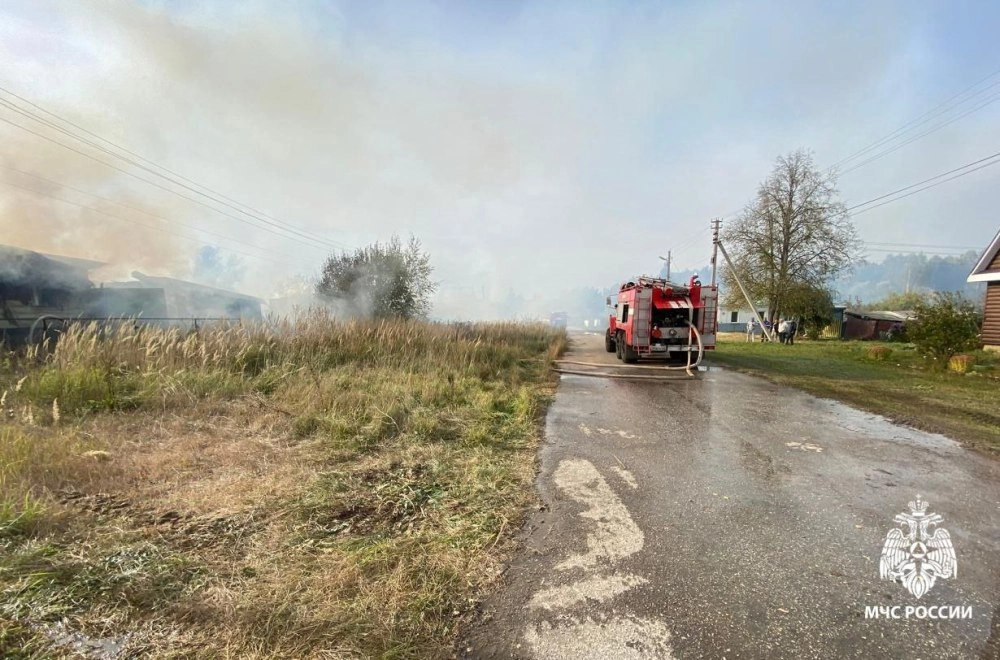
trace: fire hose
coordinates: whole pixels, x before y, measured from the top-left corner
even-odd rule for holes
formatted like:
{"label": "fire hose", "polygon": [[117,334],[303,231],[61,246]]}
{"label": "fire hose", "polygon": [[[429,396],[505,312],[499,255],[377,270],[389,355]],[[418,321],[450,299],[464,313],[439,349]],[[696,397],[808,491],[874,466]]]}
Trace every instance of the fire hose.
{"label": "fire hose", "polygon": [[[673,371],[684,370],[688,376],[695,376],[691,369],[697,367],[702,361],[704,354],[704,345],[700,334],[696,327],[688,321],[689,331],[689,349],[687,353],[687,364],[683,366],[659,366],[655,367],[644,365],[611,365],[607,364],[562,360],[556,361],[561,364],[574,364],[583,366],[602,367],[613,367],[621,369],[642,369],[662,371]],[[557,368],[555,372],[564,374],[590,376],[608,378],[621,378],[651,380],[677,380],[673,378],[666,378],[654,375],[613,374],[561,369]],[[692,332],[698,346],[698,353],[695,361],[691,363],[690,339]]]}

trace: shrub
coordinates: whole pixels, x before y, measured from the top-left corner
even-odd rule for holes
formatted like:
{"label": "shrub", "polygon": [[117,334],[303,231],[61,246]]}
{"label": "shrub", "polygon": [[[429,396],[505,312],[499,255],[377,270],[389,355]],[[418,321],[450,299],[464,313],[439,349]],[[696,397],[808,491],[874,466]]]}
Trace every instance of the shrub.
{"label": "shrub", "polygon": [[926,359],[933,360],[937,368],[945,368],[951,357],[960,352],[975,349],[979,342],[980,320],[974,305],[960,294],[961,293],[936,293],[930,303],[922,303],[916,306],[917,319],[907,326],[907,335]]}
{"label": "shrub", "polygon": [[881,361],[885,361],[892,354],[892,350],[884,346],[876,346],[869,346],[866,351],[866,356],[872,360]]}
{"label": "shrub", "polygon": [[323,300],[336,306],[341,314],[361,318],[400,318],[405,319],[426,318],[430,310],[430,299],[438,285],[431,279],[432,269],[429,257],[423,250],[419,241],[412,236],[405,246],[395,235],[387,244],[376,243],[356,250],[350,254],[345,252],[327,259],[315,291]]}
{"label": "shrub", "polygon": [[971,371],[975,363],[975,359],[973,356],[965,354],[959,354],[951,357],[948,362],[948,369],[954,372],[964,374]]}

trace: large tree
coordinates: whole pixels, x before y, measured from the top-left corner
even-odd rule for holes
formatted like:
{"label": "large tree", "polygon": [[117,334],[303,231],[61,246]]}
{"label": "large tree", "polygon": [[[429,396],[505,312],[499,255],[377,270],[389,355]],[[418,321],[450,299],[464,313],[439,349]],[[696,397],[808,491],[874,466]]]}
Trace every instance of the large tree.
{"label": "large tree", "polygon": [[430,310],[430,298],[438,286],[431,279],[432,269],[428,255],[424,252],[418,240],[413,237],[404,245],[396,235],[387,244],[375,243],[349,253],[345,252],[329,257],[325,263],[315,290],[318,296],[336,307],[337,312],[346,316],[384,318],[425,318]]}
{"label": "large tree", "polygon": [[756,198],[735,221],[724,228],[721,239],[737,270],[726,267],[721,272],[729,304],[737,307],[745,304],[735,280],[737,273],[753,299],[767,305],[769,319],[795,310],[790,309],[804,291],[825,291],[834,277],[850,268],[859,246],[855,231],[844,206],[839,200],[834,175],[818,171],[809,152],[800,150],[778,158],[771,174],[759,187]]}

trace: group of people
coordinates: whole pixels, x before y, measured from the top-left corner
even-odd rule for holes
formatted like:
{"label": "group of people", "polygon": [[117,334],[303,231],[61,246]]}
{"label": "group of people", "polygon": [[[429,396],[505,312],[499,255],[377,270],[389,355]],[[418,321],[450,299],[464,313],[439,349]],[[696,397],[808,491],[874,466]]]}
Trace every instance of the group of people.
{"label": "group of people", "polygon": [[756,338],[759,334],[762,342],[769,341],[773,329],[776,329],[779,342],[783,344],[793,345],[798,328],[797,322],[793,319],[782,319],[777,323],[775,328],[770,319],[764,319],[764,332],[761,327],[756,318],[751,318],[747,323],[747,342],[751,342],[756,341]]}

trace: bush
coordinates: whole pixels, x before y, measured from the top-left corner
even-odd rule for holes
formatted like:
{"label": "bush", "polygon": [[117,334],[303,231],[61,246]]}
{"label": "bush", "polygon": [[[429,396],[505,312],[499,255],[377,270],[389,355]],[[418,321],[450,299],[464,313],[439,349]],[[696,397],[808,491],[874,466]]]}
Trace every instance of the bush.
{"label": "bush", "polygon": [[867,348],[866,355],[870,359],[878,361],[886,361],[892,352],[892,350],[883,346],[872,346]]}
{"label": "bush", "polygon": [[952,357],[958,353],[977,348],[979,343],[980,320],[974,305],[959,293],[936,293],[931,303],[922,303],[916,306],[915,311],[918,318],[907,327],[907,335],[925,358],[934,361],[937,368],[943,369]]}
{"label": "bush", "polygon": [[954,372],[964,374],[970,372],[975,364],[975,359],[973,356],[965,354],[959,354],[950,358],[948,362],[948,369]]}
{"label": "bush", "polygon": [[343,253],[329,257],[325,263],[315,291],[320,298],[336,307],[340,316],[363,318],[400,318],[404,319],[427,318],[431,305],[430,299],[438,284],[431,280],[432,269],[428,255],[423,250],[419,241],[412,236],[406,246],[395,236],[386,244],[376,243],[349,253]]}

